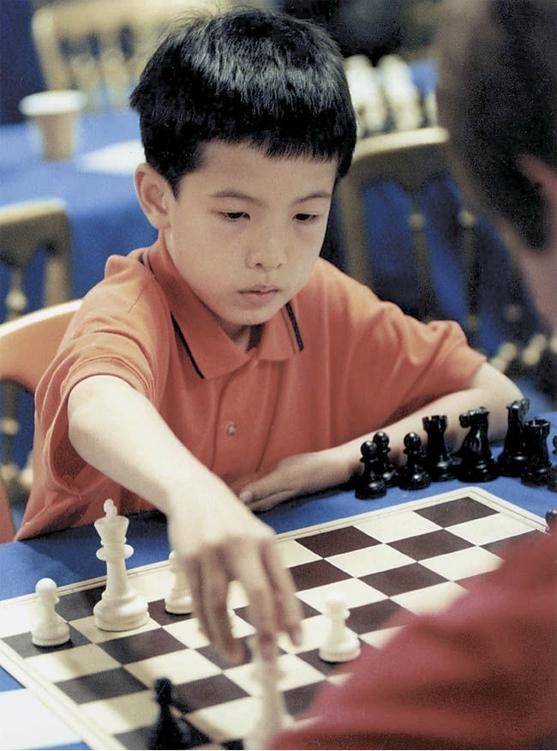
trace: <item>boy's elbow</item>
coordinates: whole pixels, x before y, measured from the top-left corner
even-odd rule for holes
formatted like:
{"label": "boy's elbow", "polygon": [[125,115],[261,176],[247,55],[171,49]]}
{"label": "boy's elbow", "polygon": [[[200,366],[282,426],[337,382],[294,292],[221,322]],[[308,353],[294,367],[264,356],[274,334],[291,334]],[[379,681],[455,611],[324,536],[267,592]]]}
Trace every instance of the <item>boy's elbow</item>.
{"label": "boy's elbow", "polygon": [[522,393],[519,388],[512,380],[488,363],[484,363],[479,369],[475,375],[469,388],[478,389],[486,395],[486,401],[494,401],[503,403],[504,406],[513,401],[522,398]]}

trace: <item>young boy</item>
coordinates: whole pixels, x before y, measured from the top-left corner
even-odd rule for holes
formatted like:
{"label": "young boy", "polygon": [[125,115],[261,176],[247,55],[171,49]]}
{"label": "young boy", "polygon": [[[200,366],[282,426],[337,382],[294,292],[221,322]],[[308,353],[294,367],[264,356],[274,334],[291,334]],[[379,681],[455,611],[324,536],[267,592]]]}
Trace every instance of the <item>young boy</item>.
{"label": "young boy", "polygon": [[[419,616],[380,651],[370,650],[356,666],[352,676],[340,689],[323,691],[311,710],[314,721],[277,737],[272,748],[343,748],[420,749],[557,748],[557,529],[552,534],[509,546],[506,560],[498,571],[480,578],[471,593],[440,614]],[[555,128],[557,121],[557,4],[552,0],[452,0],[438,32],[439,68],[439,109],[442,122],[447,126],[466,180],[514,241],[528,281],[552,329],[557,333],[557,137]]]}
{"label": "young boy", "polygon": [[167,515],[170,542],[187,568],[195,609],[210,640],[232,660],[238,656],[225,609],[229,582],[237,578],[245,588],[264,655],[281,628],[295,639],[301,617],[290,577],[277,558],[271,530],[251,513],[291,497],[346,481],[359,465],[359,445],[371,432],[385,428],[397,453],[406,432],[420,429],[423,413],[447,412],[454,427],[462,411],[483,404],[490,409],[495,433],[504,427],[507,403],[518,395],[517,389],[468,348],[460,328],[451,323],[418,324],[319,258],[335,183],[348,171],[355,140],[355,121],[341,61],[327,34],[305,22],[255,10],[237,10],[214,17],[198,16],[173,30],[147,65],[130,102],[139,111],[146,161],[135,174],[138,201],[160,236],[152,247],[108,260],[105,279],[87,295],[36,395],[35,483],[19,538],[71,525],[90,523],[101,514],[104,498],[112,496],[123,514],[155,506]]}

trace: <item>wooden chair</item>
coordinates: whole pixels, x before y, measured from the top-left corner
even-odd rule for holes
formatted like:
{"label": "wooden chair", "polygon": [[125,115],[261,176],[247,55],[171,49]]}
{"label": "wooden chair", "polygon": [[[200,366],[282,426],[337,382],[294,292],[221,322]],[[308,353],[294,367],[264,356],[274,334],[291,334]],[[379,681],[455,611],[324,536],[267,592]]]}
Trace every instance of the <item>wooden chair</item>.
{"label": "wooden chair", "polygon": [[37,9],[32,20],[32,34],[48,89],[62,89],[77,88],[87,95],[89,109],[126,106],[129,94],[164,27],[183,11],[201,8],[226,8],[231,0],[62,0]]}
{"label": "wooden chair", "polygon": [[[72,317],[81,304],[81,300],[74,300],[33,312],[11,321],[0,323],[0,381],[16,384],[33,394],[42,375],[54,356],[65,331]],[[3,464],[0,473],[0,542],[13,535],[13,521],[10,529],[6,509],[9,513],[8,498],[12,498],[13,487],[16,483],[19,470],[14,471],[12,464]],[[5,438],[5,443],[13,440],[13,435],[9,431]]]}
{"label": "wooden chair", "polygon": [[[372,223],[378,219],[366,210],[365,191],[378,184],[388,182],[401,189],[409,202],[409,211],[404,218],[408,225],[413,253],[411,260],[416,270],[417,299],[406,312],[426,321],[436,316],[436,304],[429,248],[430,228],[420,200],[421,191],[436,181],[447,180],[450,175],[447,132],[438,126],[413,131],[399,132],[376,136],[360,141],[356,148],[353,164],[347,177],[339,184],[338,199],[339,214],[343,243],[345,270],[356,279],[375,288],[374,253],[382,253],[382,248],[370,248],[369,231]],[[476,217],[461,204],[453,217],[455,228],[454,234],[462,253],[462,282],[467,313],[463,325],[471,344],[475,344],[479,325],[479,299],[478,294],[481,272],[476,231]],[[520,315],[514,300],[509,307],[509,320]],[[519,285],[512,284],[511,296]]]}
{"label": "wooden chair", "polygon": [[[0,263],[8,273],[7,293],[4,300],[6,319],[12,322],[28,310],[29,304],[25,289],[26,274],[30,268],[34,271],[40,267],[40,254],[46,251],[44,262],[44,288],[40,305],[51,306],[71,299],[71,240],[69,222],[63,203],[57,200],[27,202],[0,207]],[[13,447],[18,428],[17,414],[18,406],[18,393],[15,385],[7,384],[2,389],[3,407],[0,422],[0,434],[3,438],[3,456],[2,461],[3,475],[8,485],[8,493],[12,496],[15,481],[19,474],[19,468],[14,460]]]}

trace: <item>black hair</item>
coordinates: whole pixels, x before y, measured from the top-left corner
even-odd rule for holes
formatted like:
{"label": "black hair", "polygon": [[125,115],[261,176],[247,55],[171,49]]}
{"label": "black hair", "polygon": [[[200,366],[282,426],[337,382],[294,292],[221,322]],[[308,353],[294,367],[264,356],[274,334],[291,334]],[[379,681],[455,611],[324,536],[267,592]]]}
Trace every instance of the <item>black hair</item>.
{"label": "black hair", "polygon": [[282,14],[247,8],[236,9],[216,15],[197,14],[177,23],[149,60],[130,99],[131,106],[138,111],[146,159],[169,183],[176,194],[180,179],[199,165],[203,155],[202,144],[216,139],[230,144],[246,142],[261,149],[270,157],[307,157],[325,160],[338,159],[338,178],[349,170],[356,139],[356,122],[342,63],[337,47],[324,30],[311,23]]}
{"label": "black hair", "polygon": [[487,207],[510,222],[531,248],[542,249],[546,242],[549,217],[541,190],[520,171],[520,156],[532,155],[557,168],[557,3],[553,0],[468,0],[452,5],[452,22],[440,25],[438,36],[438,48],[440,59],[439,108],[441,121],[449,130],[454,153]]}

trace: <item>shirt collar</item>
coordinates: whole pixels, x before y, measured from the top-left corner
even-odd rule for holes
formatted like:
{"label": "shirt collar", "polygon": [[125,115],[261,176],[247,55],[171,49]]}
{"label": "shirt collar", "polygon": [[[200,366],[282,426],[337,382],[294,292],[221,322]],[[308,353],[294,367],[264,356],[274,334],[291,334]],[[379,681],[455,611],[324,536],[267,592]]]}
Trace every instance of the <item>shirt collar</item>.
{"label": "shirt collar", "polygon": [[254,359],[273,361],[286,360],[303,350],[303,342],[294,310],[296,306],[294,302],[285,306],[270,320],[264,324],[261,337],[257,346],[245,352],[236,346],[219,325],[211,312],[199,299],[178,272],[166,247],[163,238],[161,234],[144,256],[144,262],[154,275],[168,302],[177,336],[186,350],[198,375],[205,379],[217,378],[233,372]]}

